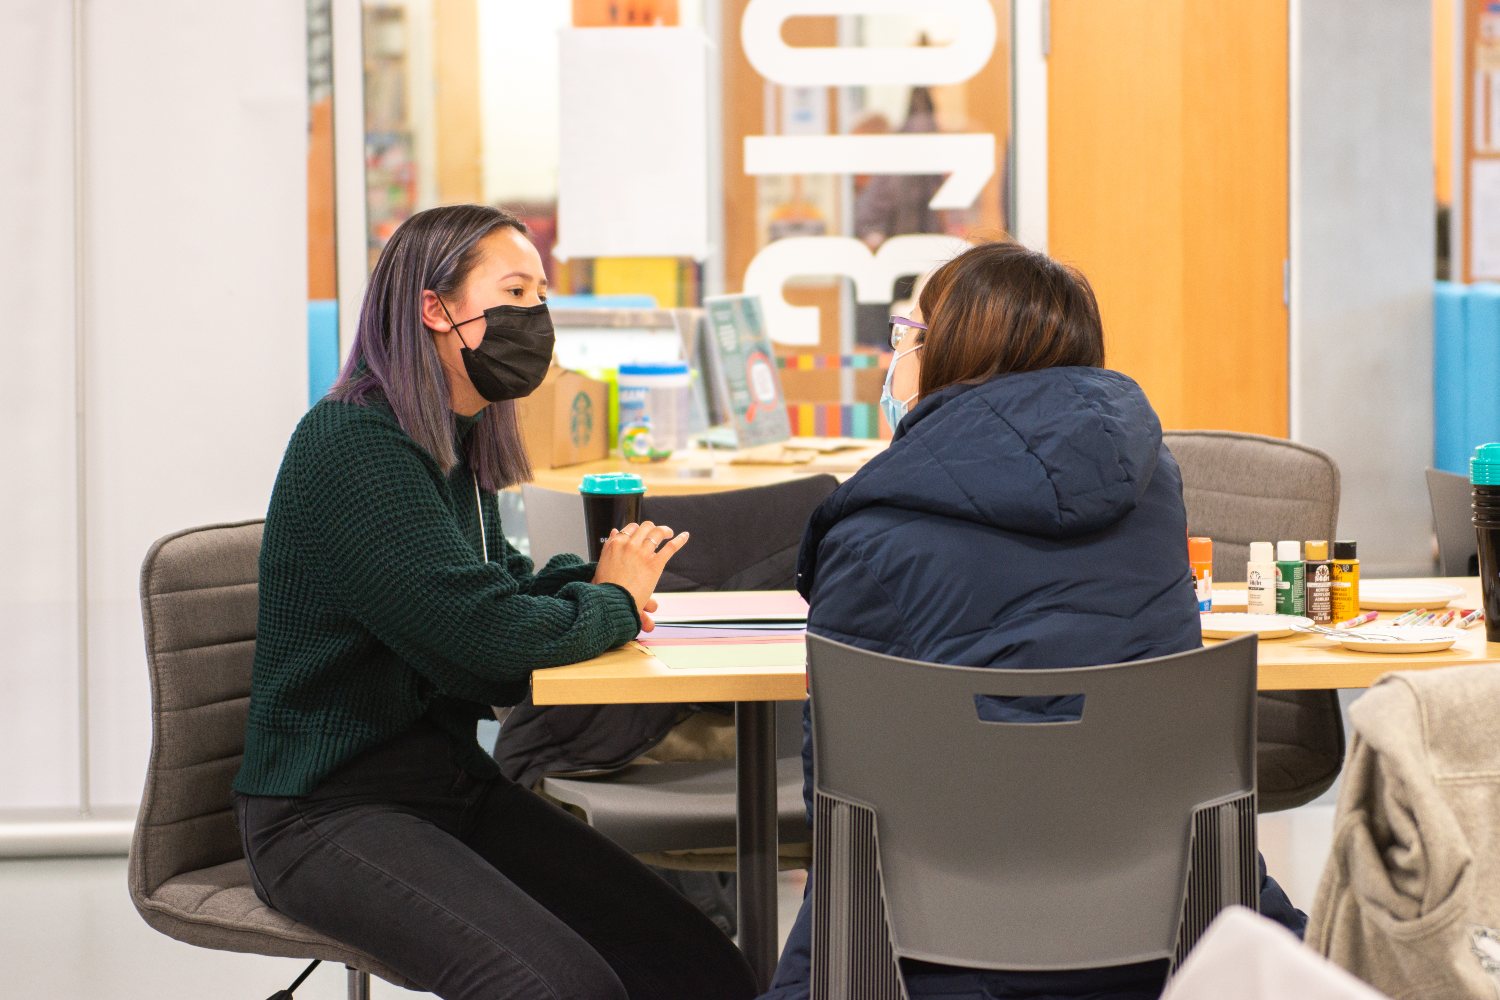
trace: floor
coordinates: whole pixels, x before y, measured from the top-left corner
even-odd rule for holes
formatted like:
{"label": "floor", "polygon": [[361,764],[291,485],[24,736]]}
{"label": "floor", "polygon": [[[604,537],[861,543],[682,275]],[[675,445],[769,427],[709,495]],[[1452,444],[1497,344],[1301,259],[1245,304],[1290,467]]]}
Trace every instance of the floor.
{"label": "floor", "polygon": [[[150,929],[134,912],[126,891],[125,858],[0,860],[0,955],[3,996],[71,1000],[202,1000],[207,997],[258,1000],[286,987],[302,968],[299,962],[202,950],[173,941]],[[1259,839],[1270,869],[1301,908],[1309,908],[1326,856],[1332,827],[1333,805],[1321,802],[1291,812],[1262,817]],[[297,993],[298,1000],[340,1000],[346,996],[342,968],[321,967]],[[783,873],[780,878],[780,922],[784,935],[802,899],[802,873]],[[371,995],[389,1000],[415,995],[377,981]]]}

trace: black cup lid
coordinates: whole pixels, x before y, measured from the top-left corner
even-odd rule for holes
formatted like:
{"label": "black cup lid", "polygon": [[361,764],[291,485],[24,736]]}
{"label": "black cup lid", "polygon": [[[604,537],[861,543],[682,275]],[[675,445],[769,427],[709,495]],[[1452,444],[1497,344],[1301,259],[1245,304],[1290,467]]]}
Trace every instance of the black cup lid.
{"label": "black cup lid", "polygon": [[1357,560],[1357,543],[1353,541],[1344,540],[1346,541],[1335,541],[1333,548],[1333,559],[1340,561]]}

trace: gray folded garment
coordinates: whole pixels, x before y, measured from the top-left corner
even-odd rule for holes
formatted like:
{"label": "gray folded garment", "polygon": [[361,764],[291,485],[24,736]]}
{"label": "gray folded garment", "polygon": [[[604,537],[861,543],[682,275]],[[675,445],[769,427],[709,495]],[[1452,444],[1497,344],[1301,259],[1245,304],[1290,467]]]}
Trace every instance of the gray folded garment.
{"label": "gray folded garment", "polygon": [[1500,734],[1494,722],[1500,715],[1500,668],[1483,665],[1388,674],[1350,708],[1354,737],[1337,808],[1332,852],[1319,888],[1306,938],[1310,946],[1397,1000],[1500,998]]}

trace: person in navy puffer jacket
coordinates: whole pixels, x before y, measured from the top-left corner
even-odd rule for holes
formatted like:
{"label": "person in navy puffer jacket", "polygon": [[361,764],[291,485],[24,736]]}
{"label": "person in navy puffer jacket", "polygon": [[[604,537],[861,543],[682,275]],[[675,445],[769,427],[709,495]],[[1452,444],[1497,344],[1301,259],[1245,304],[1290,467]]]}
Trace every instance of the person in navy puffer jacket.
{"label": "person in navy puffer jacket", "polygon": [[[1155,657],[1199,648],[1202,637],[1188,563],[1186,518],[1179,469],[1163,442],[1158,418],[1139,386],[1127,376],[1104,368],[1103,334],[1092,288],[1079,272],[1013,243],[990,243],[970,248],[929,275],[910,318],[892,319],[893,360],[881,402],[897,431],[890,447],[831,495],[809,522],[799,558],[799,588],[810,603],[808,630],[861,648],[932,663],[1005,668],[1084,666]],[[1123,967],[1054,973],[965,970],[908,962],[903,969],[912,998],[1066,1000],[1143,1000],[1160,996],[1166,965],[1154,962]],[[801,1000],[809,995],[811,905],[805,898],[766,1000]],[[1300,934],[1306,919],[1262,869],[1261,911]],[[804,721],[805,794],[810,804],[812,777],[810,722]],[[1066,705],[1017,703],[996,711],[1035,713],[1068,710]]]}

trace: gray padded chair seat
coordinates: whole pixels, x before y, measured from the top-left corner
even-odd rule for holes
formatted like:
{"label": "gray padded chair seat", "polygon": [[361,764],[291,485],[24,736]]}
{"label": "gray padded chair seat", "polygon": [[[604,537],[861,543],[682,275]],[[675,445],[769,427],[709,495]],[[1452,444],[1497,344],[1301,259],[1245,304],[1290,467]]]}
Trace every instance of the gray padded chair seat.
{"label": "gray padded chair seat", "polygon": [[[1221,431],[1164,432],[1164,441],[1180,465],[1190,533],[1214,538],[1213,574],[1216,580],[1244,581],[1250,541],[1335,539],[1340,492],[1339,470],[1330,456],[1316,449],[1272,437]],[[1346,746],[1341,711],[1334,690],[1262,692],[1259,696],[1257,725],[1258,805],[1262,813],[1290,809],[1311,801],[1332,785],[1341,769]]]}
{"label": "gray padded chair seat", "polygon": [[[550,796],[580,810],[592,826],[632,853],[721,849],[736,844],[736,789],[734,761],[698,761],[654,764],[634,764],[600,779],[546,777],[541,789]],[[777,761],[777,799],[779,836],[781,844],[806,843],[808,836],[802,790],[803,777],[800,758],[782,758]]]}
{"label": "gray padded chair seat", "polygon": [[176,939],[208,948],[306,960],[317,958],[364,970],[396,983],[407,985],[404,979],[375,960],[308,929],[262,903],[251,888],[247,864],[242,860],[184,874],[168,880],[137,907],[149,925]]}
{"label": "gray padded chair seat", "polygon": [[154,544],[143,562],[140,588],[151,691],[152,739],[146,782],[130,851],[128,885],[135,908],[150,926],[172,938],[205,948],[281,957],[336,962],[407,988],[418,987],[371,957],[317,933],[264,905],[255,895],[232,812],[231,785],[242,758],[256,633],[258,563],[263,522],[258,520],[192,529],[165,537]]}

